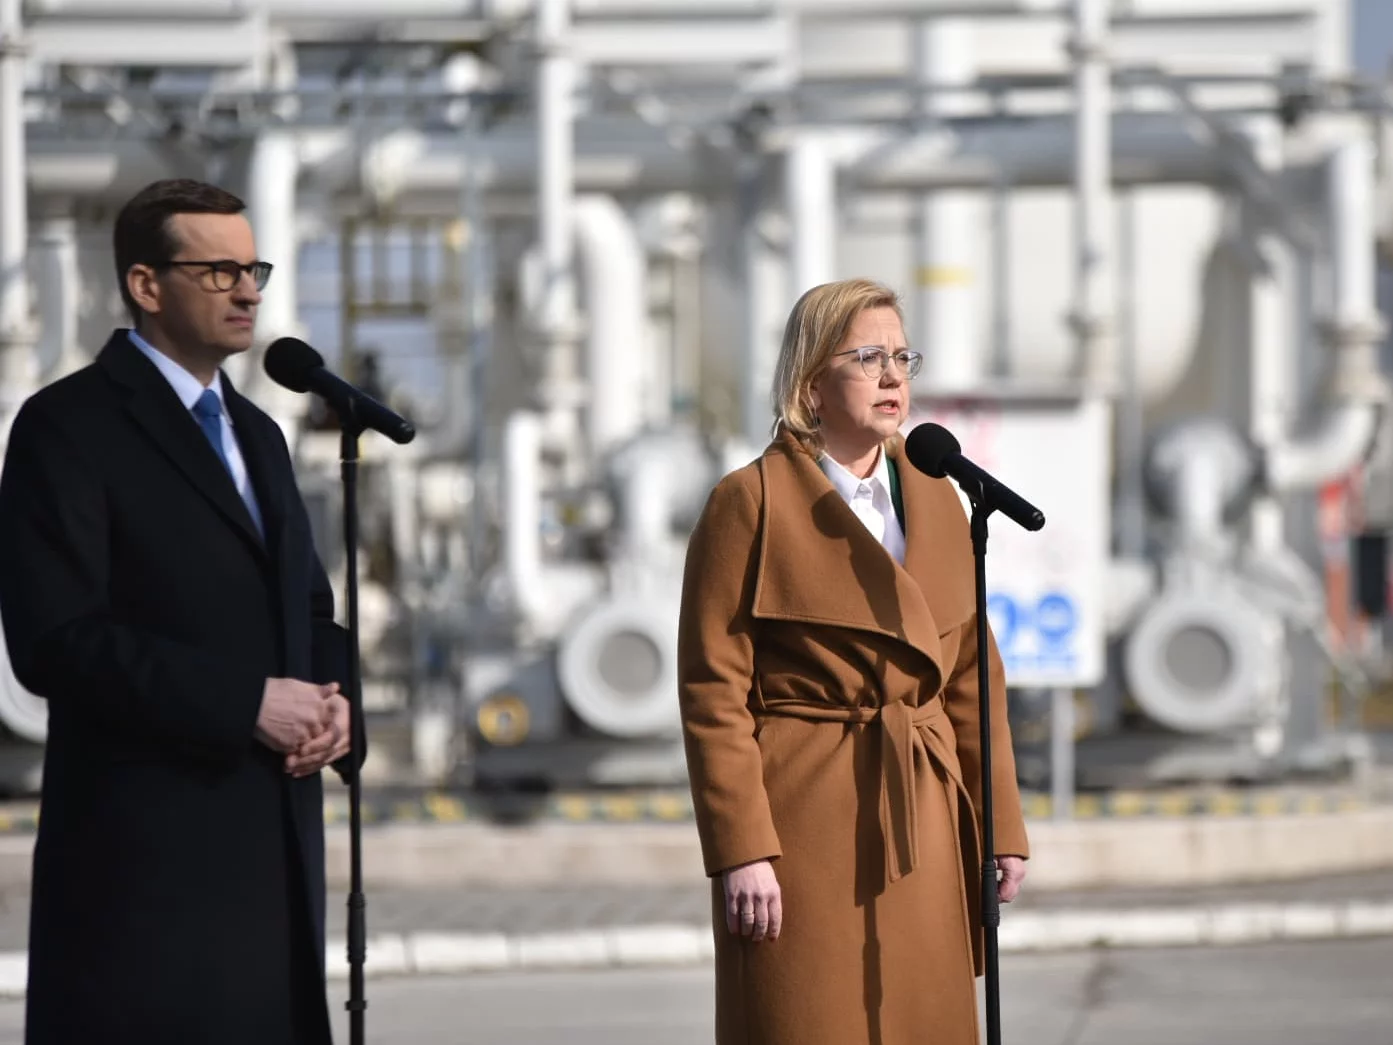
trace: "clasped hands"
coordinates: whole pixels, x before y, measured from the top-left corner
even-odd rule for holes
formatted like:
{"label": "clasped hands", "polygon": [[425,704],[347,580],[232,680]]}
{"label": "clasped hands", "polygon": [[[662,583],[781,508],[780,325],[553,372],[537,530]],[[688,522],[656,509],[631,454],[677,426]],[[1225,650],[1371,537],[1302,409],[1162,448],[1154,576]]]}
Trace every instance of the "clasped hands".
{"label": "clasped hands", "polygon": [[338,683],[316,684],[293,679],[273,678],[266,681],[256,727],[256,738],[271,749],[285,756],[285,771],[298,778],[316,773],[349,753],[351,741],[349,702],[340,692]]}

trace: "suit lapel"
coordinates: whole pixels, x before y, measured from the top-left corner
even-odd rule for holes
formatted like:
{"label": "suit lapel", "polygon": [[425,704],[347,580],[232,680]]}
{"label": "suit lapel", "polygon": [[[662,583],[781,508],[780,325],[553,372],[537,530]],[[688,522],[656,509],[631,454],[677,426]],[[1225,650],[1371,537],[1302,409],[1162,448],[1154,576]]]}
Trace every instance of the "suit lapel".
{"label": "suit lapel", "polygon": [[277,456],[251,404],[237,392],[224,371],[223,387],[229,414],[232,419],[236,436],[260,510],[268,543],[274,543],[274,538],[281,532],[286,516],[286,508],[283,485],[274,479],[271,463]]}
{"label": "suit lapel", "polygon": [[248,510],[221,461],[194,419],[156,367],[129,341],[123,332],[117,331],[102,350],[98,362],[112,378],[128,392],[125,407],[135,422],[149,437],[155,446],[216,509],[235,528],[260,552],[265,550]]}
{"label": "suit lapel", "polygon": [[[770,446],[761,459],[764,494],[762,538],[753,612],[756,617],[807,622],[868,631],[898,639],[922,653],[942,672],[942,655],[935,618],[915,577],[896,563],[841,498],[814,459],[785,434]],[[913,520],[914,507],[907,499],[906,515]]]}

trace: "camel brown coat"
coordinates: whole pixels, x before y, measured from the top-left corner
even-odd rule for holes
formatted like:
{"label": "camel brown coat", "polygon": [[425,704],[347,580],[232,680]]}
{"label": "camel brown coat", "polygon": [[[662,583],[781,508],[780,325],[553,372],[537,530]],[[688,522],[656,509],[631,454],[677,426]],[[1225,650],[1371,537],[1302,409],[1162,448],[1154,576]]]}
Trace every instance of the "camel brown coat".
{"label": "camel brown coat", "polygon": [[[907,464],[896,446],[907,534],[904,568],[896,563],[839,496],[812,456],[784,435],[755,462],[725,477],[712,493],[690,542],[683,589],[678,660],[687,761],[706,873],[712,877],[712,914],[716,945],[716,1038],[719,1045],[973,1045],[979,1041],[974,974],[980,975],[980,751],[972,552],[966,515],[950,482],[930,478]],[[783,928],[779,940],[755,944],[727,931],[720,871],[770,857],[783,895]],[[1029,856],[1007,723],[1004,675],[994,640],[990,641],[996,848],[999,854]]]}

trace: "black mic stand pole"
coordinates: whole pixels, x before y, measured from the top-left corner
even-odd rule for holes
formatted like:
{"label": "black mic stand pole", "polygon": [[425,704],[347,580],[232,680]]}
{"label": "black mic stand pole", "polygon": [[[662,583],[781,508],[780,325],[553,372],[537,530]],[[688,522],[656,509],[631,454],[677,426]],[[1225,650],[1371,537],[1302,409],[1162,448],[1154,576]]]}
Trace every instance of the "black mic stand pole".
{"label": "black mic stand pole", "polygon": [[365,900],[362,878],[361,826],[361,758],[366,749],[365,726],[361,692],[360,647],[358,625],[358,576],[357,555],[358,533],[357,488],[358,441],[363,431],[349,402],[336,409],[341,425],[341,472],[343,491],[343,526],[347,573],[346,581],[347,627],[349,638],[348,675],[351,744],[349,758],[351,769],[349,780],[350,812],[350,890],[348,901],[347,949],[349,965],[349,996],[345,1008],[350,1013],[350,1045],[365,1045],[365,1001],[364,966],[366,953]]}
{"label": "black mic stand pole", "polygon": [[985,994],[987,1045],[1001,1045],[998,929],[1000,921],[994,830],[990,669],[989,665],[986,581],[987,520],[997,506],[991,504],[985,484],[959,483],[971,501],[971,534],[975,565],[976,630],[979,702],[982,835],[981,918],[984,936]]}

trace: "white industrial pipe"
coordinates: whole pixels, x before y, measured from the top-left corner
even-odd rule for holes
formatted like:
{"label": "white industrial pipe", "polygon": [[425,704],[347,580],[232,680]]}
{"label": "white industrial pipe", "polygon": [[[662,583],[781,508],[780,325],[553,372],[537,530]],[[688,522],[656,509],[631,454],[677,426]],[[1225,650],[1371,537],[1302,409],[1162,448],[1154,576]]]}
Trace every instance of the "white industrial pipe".
{"label": "white industrial pipe", "polygon": [[[202,171],[179,161],[174,154],[163,152],[156,143],[128,140],[97,143],[86,141],[38,141],[29,144],[25,178],[30,195],[40,199],[73,199],[121,203],[151,182],[166,177],[202,175]],[[24,184],[7,179],[5,185]]]}
{"label": "white industrial pipe", "polygon": [[[982,18],[1060,18],[1070,14],[1071,0],[575,0],[575,13],[584,18],[703,18],[784,13],[808,19],[943,17]],[[254,4],[262,4],[272,20],[341,21],[381,21],[384,10],[382,0],[207,0],[195,6],[175,0],[25,0],[24,7],[29,14],[67,17],[222,19],[247,15]],[[543,0],[393,0],[390,10],[394,20],[494,20],[504,22],[528,17]],[[1289,6],[1269,12],[1232,13],[1219,6],[1207,13],[1198,3],[1172,21],[1203,25],[1211,21],[1230,23],[1243,18],[1258,26],[1278,21],[1311,21],[1315,15]],[[1150,10],[1136,12],[1139,18],[1154,14]]]}
{"label": "white industrial pipe", "polygon": [[1075,0],[1073,49],[1076,115],[1075,154],[1075,299],[1070,319],[1078,340],[1077,373],[1084,381],[1096,386],[1108,384],[1114,377],[1110,348],[1112,238],[1111,157],[1112,101],[1109,60],[1106,52],[1109,0]]}
{"label": "white industrial pipe", "polygon": [[789,307],[789,260],[784,251],[771,246],[765,230],[766,212],[762,195],[761,171],[754,169],[744,173],[738,219],[738,280],[743,309],[743,351],[737,353],[735,363],[741,410],[741,429],[745,451],[752,458],[768,442],[773,416],[770,397],[779,349]]}
{"label": "white industrial pipe", "polygon": [[[939,188],[988,188],[1002,182],[1018,188],[1067,186],[1075,181],[1078,126],[1075,116],[1051,115],[1032,119],[1030,123],[1008,122],[992,125],[976,120],[959,127],[947,120],[940,131],[901,139],[872,150],[843,168],[843,179],[856,188],[875,191],[900,192]],[[1108,134],[1113,144],[1113,181],[1126,184],[1214,182],[1229,176],[1213,149],[1195,141],[1176,115],[1137,113],[1114,116]]]}
{"label": "white industrial pipe", "polygon": [[80,282],[76,222],[70,214],[51,214],[39,218],[36,240],[36,280],[40,329],[38,347],[38,359],[44,369],[42,377],[46,384],[80,369],[87,361],[78,344],[78,325],[80,301]]}
{"label": "white industrial pipe", "polygon": [[1375,158],[1374,144],[1369,138],[1359,137],[1343,143],[1332,152],[1327,168],[1326,190],[1329,221],[1334,323],[1339,345],[1355,349],[1370,349],[1382,324],[1376,310],[1377,248],[1374,236]]}
{"label": "white industrial pipe", "polygon": [[637,559],[660,553],[670,542],[672,533],[673,471],[672,462],[659,444],[635,446],[626,463],[628,469],[623,476],[619,498],[620,532],[626,554]]}
{"label": "white industrial pipe", "polygon": [[[433,135],[409,129],[394,132],[360,150],[349,130],[305,129],[291,132],[298,140],[303,175],[325,194],[355,189],[360,183],[384,205],[437,196],[442,206],[455,206],[464,177],[475,176],[481,189],[514,191],[536,185],[540,166],[536,136],[522,137],[501,131],[479,136],[467,159],[462,157],[456,133]],[[877,136],[866,135],[865,159],[848,159],[840,175],[855,190],[900,192],[953,187],[986,188],[1000,178],[1018,188],[1067,185],[1072,175],[1072,117],[1043,118],[1028,128],[982,126],[956,133],[915,137],[873,149]],[[28,148],[27,181],[30,194],[40,198],[74,198],[121,202],[156,178],[203,173],[189,158],[146,141],[118,140],[109,142],[33,141]],[[585,132],[573,165],[574,187],[581,192],[696,190],[709,187],[710,171],[692,157],[660,141],[608,143],[584,120]],[[1212,149],[1196,144],[1175,117],[1137,115],[1114,126],[1115,180],[1121,183],[1214,182],[1226,176]],[[837,147],[840,154],[855,153],[850,144]]]}
{"label": "white industrial pipe", "polygon": [[537,413],[518,411],[509,415],[504,424],[502,444],[503,520],[503,554],[508,594],[517,612],[523,619],[534,619],[547,593],[542,590],[541,521],[541,498],[542,478],[540,464],[542,448],[543,420]]}
{"label": "white industrial pipe", "polygon": [[548,429],[554,445],[564,449],[564,471],[573,478],[580,464],[575,445],[577,412],[584,397],[577,366],[577,325],[574,220],[574,92],[576,84],[576,64],[569,52],[571,0],[540,0],[537,10],[536,39],[539,57],[537,67],[538,234],[541,266],[540,332],[546,349],[541,393],[548,410]]}
{"label": "white industrial pipe", "polygon": [[1313,434],[1272,446],[1266,460],[1266,478],[1271,489],[1278,492],[1315,488],[1347,473],[1366,456],[1373,446],[1387,389],[1378,367],[1377,350],[1384,328],[1375,304],[1376,286],[1375,159],[1372,141],[1358,137],[1339,145],[1327,161],[1325,194],[1328,217],[1332,304],[1325,335],[1335,355],[1331,392],[1334,402]]}
{"label": "white industrial pipe", "polygon": [[1380,407],[1366,402],[1345,404],[1331,408],[1315,431],[1299,440],[1274,446],[1268,454],[1265,473],[1269,488],[1281,493],[1315,489],[1346,474],[1368,454],[1373,446],[1380,419]]}
{"label": "white industrial pipe", "polygon": [[633,224],[612,196],[579,196],[574,209],[576,240],[583,275],[584,311],[587,319],[585,376],[588,384],[587,427],[591,454],[598,460],[643,429],[648,400],[671,393],[651,379],[654,351],[647,333],[647,276],[643,248]]}
{"label": "white industrial pipe", "polygon": [[[1255,203],[1243,201],[1240,234],[1247,242],[1242,245],[1255,252],[1248,278],[1248,399],[1246,406],[1249,436],[1261,456],[1285,442],[1288,420],[1296,399],[1294,365],[1295,325],[1290,303],[1294,280],[1292,248],[1274,231],[1268,229]],[[1280,498],[1269,489],[1255,497],[1248,516],[1249,544],[1261,556],[1286,553],[1284,507]],[[1251,143],[1253,158],[1268,177],[1278,178],[1284,159],[1283,130],[1274,117],[1250,120],[1244,129]]]}
{"label": "white industrial pipe", "polygon": [[259,257],[274,265],[273,276],[264,291],[258,314],[258,336],[267,342],[281,336],[300,336],[302,329],[298,313],[297,181],[300,173],[295,137],[283,131],[267,131],[260,136],[253,147],[248,179],[248,216],[252,226]]}
{"label": "white industrial pipe", "polygon": [[827,142],[814,134],[805,132],[797,135],[789,146],[785,169],[786,204],[791,228],[790,273],[790,300],[795,300],[810,288],[834,280],[837,230],[836,186],[837,168]]}
{"label": "white industrial pipe", "polygon": [[[362,149],[350,130],[305,129],[276,132],[295,136],[303,175],[324,195],[363,188],[383,205],[423,197],[438,197],[442,205],[456,205],[464,178],[474,176],[482,189],[513,191],[537,184],[539,157],[535,136],[524,138],[500,133],[477,137],[467,159],[461,156],[457,134],[428,135],[411,129],[391,133]],[[146,141],[116,140],[97,144],[85,141],[33,141],[29,146],[27,178],[30,194],[40,198],[74,198],[121,202],[152,181],[164,177],[204,173],[186,157]],[[575,186],[582,192],[610,192],[698,188],[709,173],[690,156],[660,142],[622,144],[592,140],[587,130],[586,141],[579,151],[574,168]]]}
{"label": "white industrial pipe", "polygon": [[[915,326],[910,338],[926,358],[924,382],[938,393],[959,392],[978,384],[985,369],[986,345],[978,338],[975,278],[982,230],[974,227],[973,201],[962,193],[949,190],[928,193],[918,201],[917,260],[915,275]],[[974,26],[967,20],[938,20],[918,26],[916,33],[922,128],[924,133],[933,133],[935,119],[952,115],[956,98],[930,95],[924,88],[971,85],[976,75]]]}
{"label": "white industrial pipe", "polygon": [[1147,463],[1148,471],[1165,509],[1175,523],[1175,546],[1201,552],[1221,549],[1226,539],[1225,515],[1250,486],[1256,462],[1250,448],[1224,421],[1198,419],[1186,422],[1167,432],[1158,440]]}
{"label": "white industrial pipe", "polygon": [[28,231],[25,168],[26,138],[23,107],[24,71],[19,0],[0,0],[0,432],[6,432],[15,411],[32,389],[36,368],[34,348],[37,339],[26,265]]}
{"label": "white industrial pipe", "polygon": [[[776,10],[808,17],[840,17],[861,15],[1020,16],[1063,14],[1068,8],[1064,0],[705,0],[576,0],[576,13],[589,17],[710,17],[716,15],[756,15]],[[209,0],[192,7],[177,0],[25,0],[25,9],[32,15],[131,17],[225,18],[248,14],[252,0]],[[549,0],[393,0],[392,15],[397,20],[434,19],[514,19],[523,17]],[[381,0],[259,0],[274,19],[353,20],[379,21],[384,11]]]}
{"label": "white industrial pipe", "polygon": [[247,206],[259,257],[275,266],[258,310],[256,350],[241,358],[242,367],[234,374],[282,427],[289,445],[296,446],[298,420],[303,411],[303,398],[265,379],[261,364],[266,346],[281,336],[304,336],[298,313],[298,276],[297,183],[300,173],[296,137],[284,131],[274,130],[261,133],[253,147],[247,177]]}

